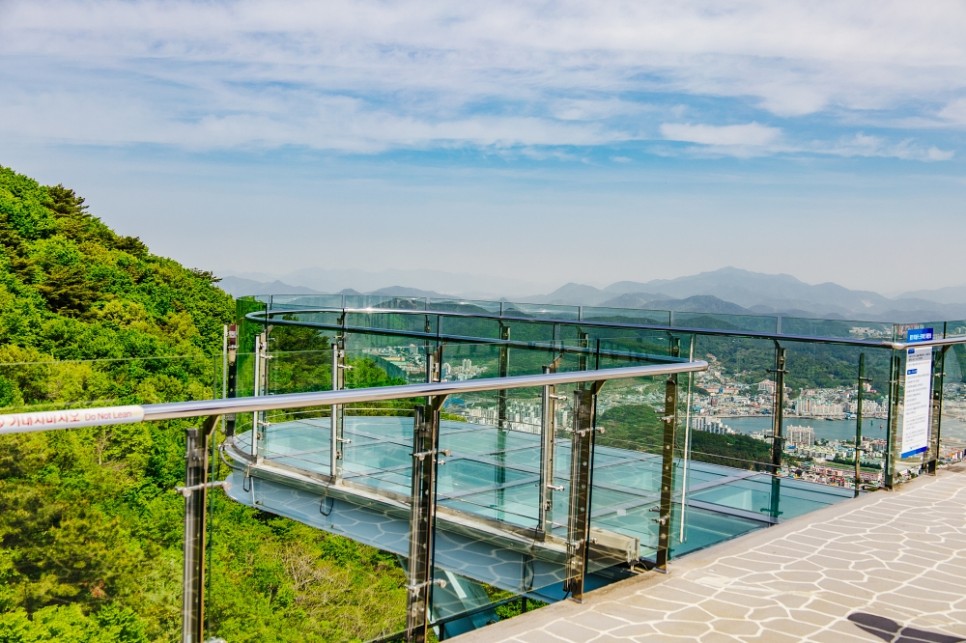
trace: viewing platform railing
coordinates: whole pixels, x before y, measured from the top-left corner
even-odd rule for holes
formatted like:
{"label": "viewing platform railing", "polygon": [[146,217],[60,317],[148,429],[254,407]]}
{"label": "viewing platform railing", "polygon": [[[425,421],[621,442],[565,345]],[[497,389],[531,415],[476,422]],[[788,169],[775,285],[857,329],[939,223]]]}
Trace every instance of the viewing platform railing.
{"label": "viewing platform railing", "polygon": [[[279,476],[334,488],[365,484],[368,474],[345,469],[346,418],[388,414],[412,416],[411,432],[402,442],[411,461],[406,467],[386,465],[373,473],[397,473],[406,468],[411,489],[404,499],[387,485],[379,493],[405,508],[409,519],[407,640],[424,640],[437,618],[431,618],[437,512],[441,428],[447,421],[533,437],[514,452],[504,444],[466,459],[467,467],[532,454],[536,490],[514,522],[501,504],[488,526],[484,518],[473,524],[552,542],[562,523],[551,518],[555,491],[566,508],[562,569],[565,591],[578,599],[584,592],[596,518],[592,488],[614,505],[613,524],[628,522],[626,511],[640,511],[633,520],[656,524],[651,564],[664,570],[674,547],[684,545],[685,512],[718,507],[729,521],[775,522],[795,510],[779,505],[778,483],[793,477],[859,489],[894,486],[906,476],[932,472],[966,441],[966,321],[895,324],[776,317],[772,318],[391,297],[374,298],[290,296],[240,302],[240,325],[225,333],[223,399],[42,411],[0,415],[0,435],[187,418],[205,418],[203,426],[187,430],[187,478],[180,490],[185,496],[184,641],[203,641],[205,510],[207,489],[223,483],[208,480],[215,426],[224,417],[225,443],[245,475]],[[648,454],[660,463],[653,507],[629,499],[623,487],[644,486],[641,480],[595,481],[594,454],[608,448]],[[293,421],[312,431],[321,459],[305,464],[280,456],[273,443]],[[728,436],[759,432],[768,453],[748,457],[697,443],[696,437],[715,432]],[[636,414],[643,407],[657,410],[658,433],[639,433]],[[790,423],[824,419],[845,437],[820,438],[821,423],[809,433]],[[492,487],[500,503],[512,486],[505,465]],[[556,442],[566,441],[570,462],[560,485],[561,463],[553,458]],[[370,363],[391,376],[373,387],[363,376]],[[770,479],[771,493],[761,494],[749,485],[755,473]],[[688,472],[691,458],[711,463],[705,472]],[[601,395],[605,382],[624,381],[611,395]],[[852,462],[832,462],[852,443]],[[406,407],[376,408],[375,403],[407,401]],[[737,503],[734,490],[747,483]],[[600,459],[616,462],[615,450]],[[685,390],[677,379],[689,374]]]}

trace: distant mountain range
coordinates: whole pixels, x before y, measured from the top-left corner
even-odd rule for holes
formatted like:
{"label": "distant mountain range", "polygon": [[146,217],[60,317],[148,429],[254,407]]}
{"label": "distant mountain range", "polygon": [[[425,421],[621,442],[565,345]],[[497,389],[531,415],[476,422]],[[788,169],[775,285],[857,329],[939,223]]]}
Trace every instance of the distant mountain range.
{"label": "distant mountain range", "polygon": [[[643,282],[623,281],[601,288],[583,284],[569,283],[548,294],[505,298],[532,303],[594,306],[734,314],[782,315],[894,322],[966,319],[966,286],[908,293],[892,298],[869,291],[851,290],[833,283],[809,285],[788,274],[766,274],[729,267],[684,277]],[[247,294],[301,294],[342,291],[346,284],[357,282],[348,280],[340,287],[323,287],[331,283],[332,274],[317,290],[314,283],[295,275],[300,285],[292,285],[279,281],[264,282],[236,277],[225,277],[220,284],[226,291],[236,296]],[[365,289],[368,294],[391,296],[489,298],[496,299],[504,298],[499,293],[468,292],[457,287],[445,293],[400,286]]]}

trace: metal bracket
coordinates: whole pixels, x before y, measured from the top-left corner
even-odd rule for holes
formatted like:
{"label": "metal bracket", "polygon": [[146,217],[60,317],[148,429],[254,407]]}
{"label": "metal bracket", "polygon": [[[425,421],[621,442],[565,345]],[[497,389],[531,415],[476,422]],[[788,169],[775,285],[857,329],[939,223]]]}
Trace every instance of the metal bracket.
{"label": "metal bracket", "polygon": [[227,491],[231,488],[231,484],[229,480],[225,480],[220,482],[213,482],[198,484],[187,486],[175,486],[174,491],[182,495],[187,499],[191,496],[193,492],[206,489],[221,488],[225,489]]}

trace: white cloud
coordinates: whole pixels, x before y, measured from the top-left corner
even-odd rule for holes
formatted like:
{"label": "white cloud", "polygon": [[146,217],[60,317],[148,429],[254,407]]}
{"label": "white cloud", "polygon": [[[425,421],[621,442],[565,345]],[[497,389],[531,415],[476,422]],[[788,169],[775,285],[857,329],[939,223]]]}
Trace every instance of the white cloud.
{"label": "white cloud", "polygon": [[938,114],[939,118],[948,122],[959,125],[966,125],[966,98],[961,98],[951,101],[942,108]]}
{"label": "white cloud", "polygon": [[955,156],[955,150],[944,150],[934,146],[926,146],[919,144],[912,140],[905,140],[895,143],[879,137],[860,133],[850,138],[840,140],[831,144],[823,143],[815,143],[811,149],[816,153],[847,157],[871,157],[894,158],[906,160],[933,162],[952,160]]}
{"label": "white cloud", "polygon": [[746,147],[767,146],[775,143],[781,138],[781,130],[754,122],[749,124],[720,126],[697,124],[671,124],[667,123],[660,126],[660,132],[665,139],[714,146],[741,146]]}
{"label": "white cloud", "polygon": [[[925,5],[898,0],[761,2],[693,0],[588,3],[581,0],[546,3],[497,0],[488,3],[331,0],[324,3],[294,0],[200,3],[183,0],[52,0],[41,3],[9,0],[0,6],[0,81],[7,90],[0,113],[18,112],[17,131],[46,131],[53,138],[202,146],[299,145],[354,151],[427,146],[439,142],[479,145],[594,145],[637,140],[658,127],[665,138],[714,146],[777,149],[778,138],[791,146],[793,127],[679,125],[667,120],[700,122],[732,109],[743,110],[742,120],[754,121],[758,109],[787,120],[817,113],[829,123],[885,121],[878,112],[901,111],[907,124],[920,119],[934,127],[966,123],[966,4],[953,0],[933,0]],[[938,149],[919,156],[939,158],[948,152]]]}

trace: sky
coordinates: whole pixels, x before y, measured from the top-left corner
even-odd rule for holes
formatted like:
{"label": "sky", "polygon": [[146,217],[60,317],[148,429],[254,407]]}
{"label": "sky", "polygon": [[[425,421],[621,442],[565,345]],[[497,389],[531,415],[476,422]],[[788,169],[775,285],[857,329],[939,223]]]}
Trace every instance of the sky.
{"label": "sky", "polygon": [[140,237],[154,252],[220,275],[285,275],[311,267],[334,271],[430,270],[483,277],[495,292],[669,278],[731,266],[886,293],[966,285],[966,1],[790,0],[488,2],[361,0],[296,1],[0,0],[0,163],[46,184],[64,184],[86,198],[90,211],[122,234]]}

